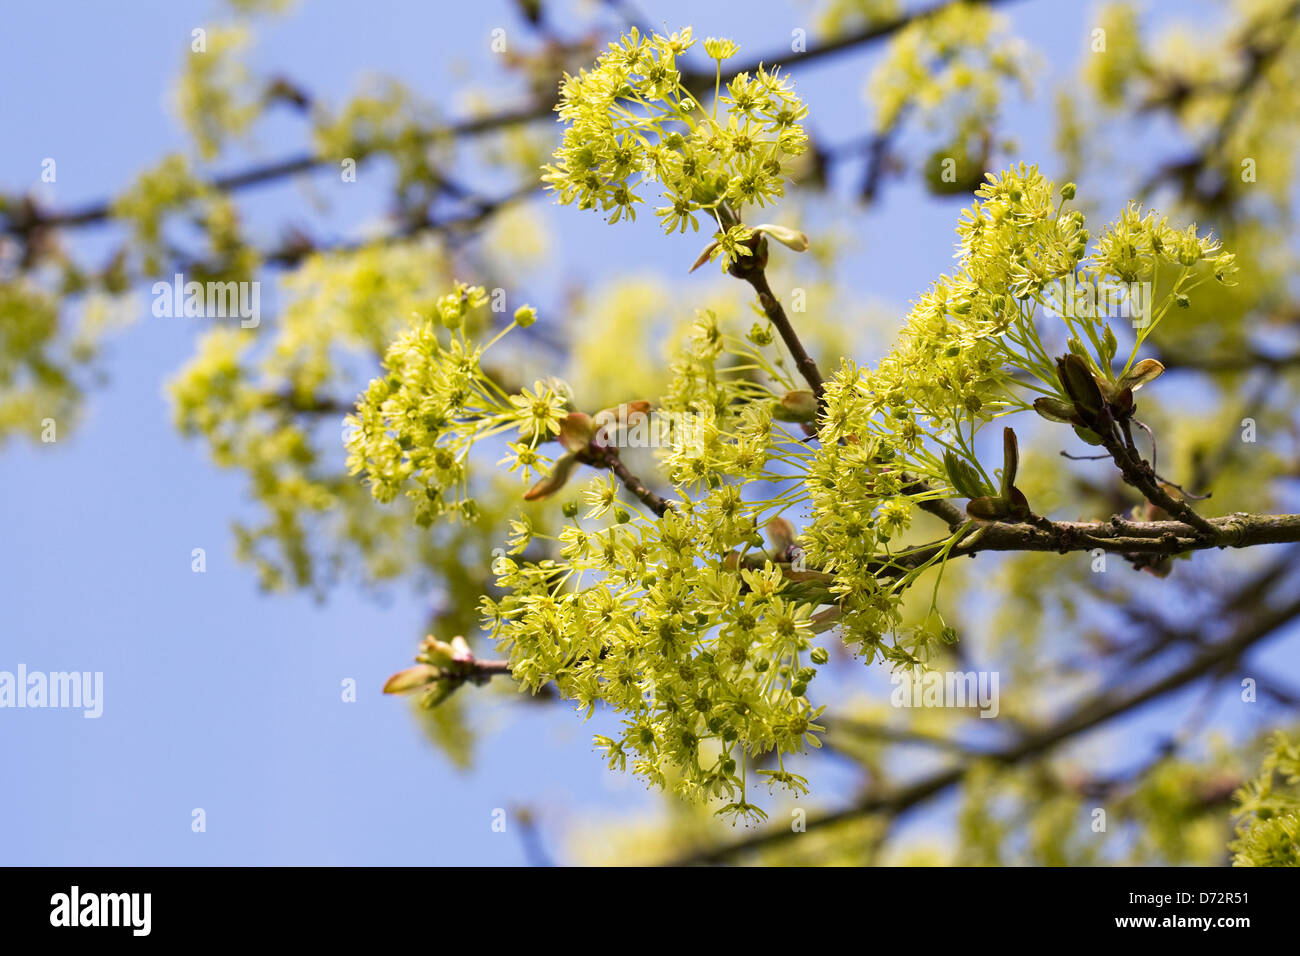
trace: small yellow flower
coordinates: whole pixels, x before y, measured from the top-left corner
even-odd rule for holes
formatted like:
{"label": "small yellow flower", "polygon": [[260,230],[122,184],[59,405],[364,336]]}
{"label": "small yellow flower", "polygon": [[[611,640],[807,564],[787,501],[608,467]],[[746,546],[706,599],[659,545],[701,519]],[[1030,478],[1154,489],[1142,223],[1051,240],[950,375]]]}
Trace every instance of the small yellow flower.
{"label": "small yellow flower", "polygon": [[735,55],[739,49],[738,45],[730,39],[710,37],[705,39],[704,46],[707,55],[711,58],[720,61],[727,59]]}

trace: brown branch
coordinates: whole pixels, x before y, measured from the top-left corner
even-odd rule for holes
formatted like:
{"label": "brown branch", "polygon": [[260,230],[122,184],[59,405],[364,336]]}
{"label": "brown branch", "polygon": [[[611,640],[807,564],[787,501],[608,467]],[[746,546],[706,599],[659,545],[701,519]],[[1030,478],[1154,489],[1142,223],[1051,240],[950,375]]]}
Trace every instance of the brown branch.
{"label": "brown branch", "polygon": [[511,676],[509,662],[505,660],[476,660],[472,666],[472,675],[470,679],[479,678],[482,682],[497,676]]}
{"label": "brown branch", "polygon": [[[299,155],[256,165],[234,173],[214,177],[207,182],[207,187],[215,192],[231,193],[315,170],[338,161],[341,157],[312,154]],[[412,141],[413,145],[428,145],[439,139],[474,136],[520,123],[546,118],[552,111],[552,105],[545,104],[512,109],[474,119],[464,120],[428,130]],[[35,228],[52,228],[82,226],[103,222],[111,218],[114,200],[98,200],[81,207],[63,212],[43,213],[34,209],[21,219],[15,218],[6,222],[3,231],[16,234],[27,232]],[[435,179],[445,193],[453,197],[463,193],[463,187],[439,175]],[[381,150],[381,144],[359,144],[357,159],[362,159]]]}
{"label": "brown branch", "polygon": [[1126,441],[1121,443],[1106,422],[1096,429],[1103,446],[1119,468],[1124,481],[1140,491],[1149,502],[1163,510],[1166,514],[1179,519],[1202,534],[1213,536],[1214,528],[1209,521],[1198,513],[1185,501],[1174,497],[1165,491],[1150,464],[1137,453],[1128,430],[1128,421],[1124,420],[1122,424]]}
{"label": "brown branch", "polygon": [[[777,67],[786,68],[828,58],[862,45],[886,38],[912,24],[935,16],[950,8],[963,5],[991,7],[1011,2],[1010,0],[950,0],[942,0],[914,10],[903,12],[889,19],[865,26],[801,52],[793,52],[783,49],[736,64],[728,63],[728,69],[734,73],[745,72],[754,73],[761,65],[770,70]],[[715,73],[712,69],[698,73],[684,72],[683,79],[684,85],[704,83],[711,92],[715,78]]]}
{"label": "brown branch", "polygon": [[[1256,515],[1240,513],[1206,520],[1206,532],[1180,521],[1133,522],[1118,518],[1094,522],[1053,522],[1042,519],[1041,525],[997,523],[986,524],[953,547],[950,553],[953,557],[988,552],[1026,551],[1067,553],[1099,549],[1111,553],[1173,556],[1184,552],[1228,547],[1237,548],[1279,543],[1300,542],[1300,514]],[[877,572],[904,571],[918,567],[941,554],[948,545],[946,540],[916,547],[871,562]]]}
{"label": "brown branch", "polygon": [[[1214,196],[1196,196],[1196,178],[1214,163],[1247,112],[1248,101],[1274,61],[1292,39],[1290,33],[1283,28],[1271,42],[1248,37],[1239,49],[1246,62],[1240,78],[1227,89],[1219,82],[1193,86],[1181,80],[1174,83],[1175,94],[1166,101],[1146,103],[1140,112],[1167,105],[1176,113],[1185,107],[1187,99],[1194,93],[1214,95],[1227,92],[1226,113],[1200,147],[1190,156],[1164,164],[1141,185],[1139,196],[1144,199],[1165,182],[1181,183],[1182,195],[1212,201]],[[1270,29],[1294,20],[1300,11],[1300,3],[1294,3],[1281,11],[1276,20],[1264,22],[1258,32],[1261,37]]]}
{"label": "brown branch", "polygon": [[[782,49],[734,66],[734,72],[755,72],[761,64],[769,69],[794,66],[828,58],[888,37],[909,25],[966,2],[992,6],[1012,0],[945,0],[846,34],[801,52]],[[474,137],[514,126],[549,119],[554,112],[555,102],[548,98],[523,104],[479,117],[459,120],[424,131],[403,145],[413,147],[430,145],[440,140]],[[251,166],[243,170],[209,179],[208,185],[211,190],[230,193],[312,171],[337,161],[342,157],[305,153]],[[67,211],[46,213],[31,207],[19,215],[6,216],[0,226],[0,234],[24,235],[38,229],[76,227],[104,222],[112,217],[113,200],[100,200]],[[684,86],[712,90],[715,77],[713,70],[682,70]],[[383,150],[385,143],[358,144],[356,159],[360,160]]]}
{"label": "brown branch", "polygon": [[940,750],[966,757],[987,756],[987,752],[972,747],[942,734],[913,729],[893,727],[888,725],[855,719],[834,716],[821,718],[819,722],[827,727],[825,744],[833,746],[836,735],[843,735],[861,742],[863,739],[884,741],[890,743],[921,746]]}
{"label": "brown branch", "polygon": [[1300,367],[1300,352],[1273,355],[1256,349],[1250,349],[1234,355],[1200,356],[1173,354],[1166,349],[1154,355],[1163,361],[1168,373],[1185,370],[1210,373],[1231,372],[1246,372],[1262,369],[1275,372]]}
{"label": "brown branch", "polygon": [[[496,197],[474,197],[471,210],[458,215],[437,219],[420,219],[409,222],[382,235],[335,243],[317,243],[304,236],[294,236],[274,247],[257,251],[256,255],[263,264],[291,268],[312,254],[347,254],[371,247],[404,242],[426,234],[452,237],[478,226],[494,214],[533,195],[536,189],[528,184]],[[183,273],[200,275],[219,273],[223,263],[211,263],[199,258],[176,262],[175,268]]]}
{"label": "brown branch", "polygon": [[[922,498],[916,502],[918,507],[945,522],[951,531],[955,531],[967,521],[967,515],[950,500],[939,498]],[[906,496],[915,498],[932,490],[929,484],[923,480],[909,475],[903,475],[905,483],[901,493]]]}
{"label": "brown branch", "polygon": [[779,300],[772,292],[766,278],[764,266],[754,268],[739,262],[733,268],[733,274],[749,282],[757,294],[764,313],[777,329],[793,358],[798,369],[811,388],[818,401],[819,407],[824,404],[824,380],[815,362],[807,352],[794,329]]}
{"label": "brown branch", "polygon": [[441,668],[441,673],[430,680],[429,684],[445,681],[455,681],[457,686],[467,681],[474,684],[484,684],[496,676],[512,676],[508,661],[495,659],[489,660],[474,659],[469,661],[456,661],[450,666]]}
{"label": "brown branch", "polygon": [[604,467],[608,468],[617,476],[627,489],[660,518],[673,507],[671,503],[646,486],[644,482],[630,471],[622,460],[617,449],[612,446],[604,446],[601,450]]}

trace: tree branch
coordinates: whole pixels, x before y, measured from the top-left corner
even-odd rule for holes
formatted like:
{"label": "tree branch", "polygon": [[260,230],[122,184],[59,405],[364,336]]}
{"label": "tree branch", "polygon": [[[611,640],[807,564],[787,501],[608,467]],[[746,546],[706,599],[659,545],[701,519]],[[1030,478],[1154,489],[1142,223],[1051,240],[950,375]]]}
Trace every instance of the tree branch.
{"label": "tree branch", "polygon": [[[1053,522],[1043,519],[1040,525],[998,523],[985,525],[951,548],[951,556],[973,555],[982,552],[1028,551],[1066,553],[1099,549],[1111,553],[1173,556],[1184,552],[1229,547],[1235,548],[1300,541],[1300,514],[1258,515],[1239,513],[1205,521],[1207,532],[1180,521],[1133,522],[1116,517],[1108,521],[1086,522]],[[878,571],[913,569],[940,555],[949,543],[945,540],[909,549],[872,563]]]}
{"label": "tree branch", "polygon": [[[755,72],[761,64],[770,70],[821,60],[887,38],[910,24],[934,16],[948,8],[968,3],[994,6],[1012,0],[945,0],[865,27],[800,52],[781,49],[734,66],[734,72]],[[514,126],[550,118],[554,110],[554,99],[546,98],[478,117],[459,120],[425,130],[405,146],[428,146],[440,140],[474,137]],[[242,170],[210,179],[207,186],[215,191],[230,193],[312,171],[337,161],[341,157],[305,153],[255,165]],[[30,206],[18,214],[5,215],[0,223],[0,233],[21,236],[38,229],[84,226],[104,222],[112,217],[113,200],[99,200],[74,209],[47,213]],[[715,77],[714,70],[682,70],[683,85],[712,89]],[[383,143],[359,144],[356,158],[361,159],[383,150]]]}
{"label": "tree branch", "polygon": [[1169,494],[1158,480],[1153,469],[1134,449],[1127,420],[1122,423],[1127,444],[1121,444],[1111,428],[1098,429],[1098,434],[1104,447],[1119,468],[1124,481],[1137,489],[1152,504],[1160,508],[1166,513],[1193,527],[1199,533],[1212,536],[1216,531],[1209,521],[1194,510],[1188,503]]}
{"label": "tree branch", "polygon": [[601,450],[604,459],[603,464],[615,474],[629,491],[661,518],[673,506],[670,502],[647,487],[644,482],[630,471],[622,460],[616,447],[604,446]]}
{"label": "tree branch", "polygon": [[819,409],[824,403],[824,380],[816,363],[807,352],[794,329],[779,300],[772,292],[766,278],[764,266],[748,267],[738,262],[739,270],[733,265],[734,273],[748,282],[757,294],[763,311],[776,328],[795,361],[796,366],[811,388],[818,401]]}

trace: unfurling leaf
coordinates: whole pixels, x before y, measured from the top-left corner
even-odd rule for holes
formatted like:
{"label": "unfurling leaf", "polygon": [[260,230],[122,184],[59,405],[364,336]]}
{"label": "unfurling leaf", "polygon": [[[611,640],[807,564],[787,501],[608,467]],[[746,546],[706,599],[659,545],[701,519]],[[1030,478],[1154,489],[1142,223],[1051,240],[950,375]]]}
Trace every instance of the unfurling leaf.
{"label": "unfurling leaf", "polygon": [[453,694],[461,685],[464,681],[457,679],[445,679],[439,681],[427,690],[420,700],[420,706],[427,710],[432,709],[440,704]]}
{"label": "unfurling leaf", "polygon": [[1004,427],[1004,466],[1001,478],[1001,491],[1003,499],[1009,499],[1014,488],[1014,483],[1018,469],[1019,460],[1017,439],[1012,428]]}
{"label": "unfurling leaf", "polygon": [[991,496],[984,496],[970,500],[966,506],[966,513],[973,518],[985,521],[1001,521],[1010,516],[1010,507],[1003,498]]}
{"label": "unfurling leaf", "polygon": [[1007,517],[1014,521],[1024,521],[1029,518],[1031,511],[1027,499],[1019,489],[1012,486],[1004,499],[1007,507]]}
{"label": "unfurling leaf", "polygon": [[453,661],[460,664],[473,664],[475,660],[468,643],[463,636],[456,635],[450,643]]}
{"label": "unfurling leaf", "polygon": [[1097,446],[1101,446],[1103,442],[1102,438],[1095,432],[1090,429],[1075,425],[1074,430],[1078,437],[1089,445]]}
{"label": "unfurling leaf", "polygon": [[959,458],[952,450],[946,450],[944,454],[945,465],[950,481],[954,488],[961,496],[972,499],[978,498],[987,494],[988,490],[978,472],[968,463]]}
{"label": "unfurling leaf", "polygon": [[561,423],[558,439],[560,443],[568,452],[576,454],[587,448],[596,434],[596,427],[590,415],[580,412],[572,412],[567,415]]}
{"label": "unfurling leaf", "polygon": [[1117,386],[1121,389],[1127,388],[1136,391],[1142,386],[1158,378],[1165,370],[1163,364],[1154,359],[1146,359],[1134,365],[1119,381]]}
{"label": "unfurling leaf", "polygon": [[765,234],[776,240],[796,252],[803,252],[807,250],[810,244],[807,236],[802,232],[782,226],[773,224],[762,224],[754,227],[754,232]]}
{"label": "unfurling leaf", "polygon": [[[422,663],[430,664],[441,669],[450,668],[457,660],[457,648],[454,639],[451,644],[439,640],[431,635],[427,635],[421,642],[416,660]],[[464,645],[464,638],[459,639]],[[468,650],[467,643],[464,650]]]}
{"label": "unfurling leaf", "polygon": [[383,686],[383,694],[399,694],[423,687],[438,679],[442,672],[438,668],[428,664],[418,664],[392,675]]}
{"label": "unfurling leaf", "polygon": [[1072,424],[1077,424],[1078,416],[1073,405],[1055,398],[1043,396],[1034,400],[1033,405],[1034,410],[1042,417],[1050,421]]}
{"label": "unfurling leaf", "polygon": [[707,245],[688,271],[690,273],[696,271],[700,266],[709,261],[719,245],[719,241],[715,239]]}
{"label": "unfurling leaf", "polygon": [[1102,393],[1087,362],[1076,354],[1069,354],[1057,360],[1058,375],[1063,389],[1074,403],[1076,408],[1086,419],[1094,417],[1100,412],[1103,402]]}
{"label": "unfurling leaf", "polygon": [[556,461],[551,474],[537,483],[525,493],[524,500],[529,501],[541,500],[551,496],[563,488],[578,462],[575,454],[571,452],[563,456]]}

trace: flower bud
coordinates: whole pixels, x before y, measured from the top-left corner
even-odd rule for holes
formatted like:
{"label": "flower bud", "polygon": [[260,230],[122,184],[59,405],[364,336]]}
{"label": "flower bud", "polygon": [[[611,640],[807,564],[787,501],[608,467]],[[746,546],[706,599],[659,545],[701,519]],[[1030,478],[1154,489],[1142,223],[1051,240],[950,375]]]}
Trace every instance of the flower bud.
{"label": "flower bud", "polygon": [[1078,412],[1087,419],[1099,415],[1103,402],[1100,389],[1086,361],[1073,353],[1057,360],[1058,377],[1066,394],[1072,399]]}
{"label": "flower bud", "polygon": [[455,651],[453,646],[437,639],[431,635],[425,637],[421,643],[417,660],[434,665],[440,668],[446,668],[451,666],[455,659]]}
{"label": "flower bud", "polygon": [[475,659],[467,642],[463,636],[454,636],[450,644],[452,651],[453,660],[458,663],[473,663]]}

